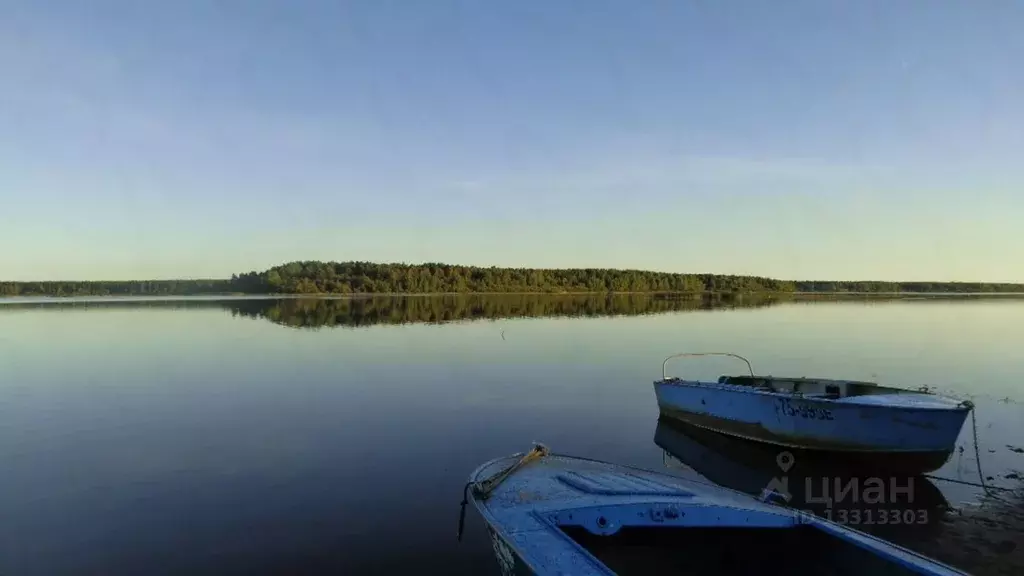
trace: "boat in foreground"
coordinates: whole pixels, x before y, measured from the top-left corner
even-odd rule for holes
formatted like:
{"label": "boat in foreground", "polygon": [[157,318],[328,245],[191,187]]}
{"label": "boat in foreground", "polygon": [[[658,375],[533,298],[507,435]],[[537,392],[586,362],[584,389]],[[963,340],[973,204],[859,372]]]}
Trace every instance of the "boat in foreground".
{"label": "boat in foreground", "polygon": [[874,537],[811,515],[760,500],[739,492],[670,475],[581,458],[552,454],[541,445],[531,451],[488,461],[471,474],[464,505],[471,499],[487,524],[495,554],[503,574],[572,575],[622,575],[663,573],[843,576],[864,575],[899,575],[964,576],[960,571]]}
{"label": "boat in foreground", "polygon": [[[685,353],[671,356],[664,361],[662,379],[654,382],[660,415],[691,425],[742,438],[797,449],[868,454],[897,454],[921,471],[934,470],[946,462],[953,451],[966,418],[973,407],[971,403],[941,396],[923,390],[915,391],[879,385],[871,382],[814,378],[791,378],[755,375],[749,361],[732,353]],[[714,382],[667,377],[666,366],[670,359],[696,356],[730,356],[746,362],[749,374],[741,376],[722,376]]]}

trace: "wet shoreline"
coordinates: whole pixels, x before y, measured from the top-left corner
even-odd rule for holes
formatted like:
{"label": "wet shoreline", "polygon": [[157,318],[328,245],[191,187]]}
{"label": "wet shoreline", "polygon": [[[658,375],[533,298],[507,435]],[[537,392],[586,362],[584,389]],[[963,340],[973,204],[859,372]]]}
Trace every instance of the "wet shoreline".
{"label": "wet shoreline", "polygon": [[977,576],[1004,576],[1024,574],[1024,482],[1013,491],[991,492],[985,495],[979,504],[962,506],[949,511],[942,520],[937,534],[927,540],[907,547]]}

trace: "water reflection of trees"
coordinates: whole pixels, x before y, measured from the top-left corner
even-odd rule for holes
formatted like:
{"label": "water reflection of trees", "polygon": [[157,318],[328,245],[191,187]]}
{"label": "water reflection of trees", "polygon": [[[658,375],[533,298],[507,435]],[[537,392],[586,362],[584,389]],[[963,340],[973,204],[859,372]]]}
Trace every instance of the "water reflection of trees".
{"label": "water reflection of trees", "polygon": [[0,312],[14,313],[20,310],[55,311],[91,311],[117,309],[183,310],[206,309],[228,310],[233,316],[265,319],[280,325],[305,328],[341,326],[355,327],[380,324],[437,323],[468,320],[541,317],[581,317],[655,314],[670,312],[762,307],[794,299],[788,295],[728,294],[714,295],[614,294],[565,295],[509,294],[504,295],[384,296],[377,297],[305,298],[196,298],[138,299],[134,298],[58,299],[8,301],[0,307]]}
{"label": "water reflection of trees", "polygon": [[767,306],[779,301],[774,297],[741,296],[710,298],[687,298],[653,295],[580,295],[552,296],[524,294],[517,295],[348,298],[334,299],[325,298],[266,300],[241,300],[227,302],[233,315],[263,318],[282,325],[306,328],[338,326],[365,326],[378,324],[437,323],[466,320],[530,317],[560,317],[636,315],[695,310],[708,310]]}

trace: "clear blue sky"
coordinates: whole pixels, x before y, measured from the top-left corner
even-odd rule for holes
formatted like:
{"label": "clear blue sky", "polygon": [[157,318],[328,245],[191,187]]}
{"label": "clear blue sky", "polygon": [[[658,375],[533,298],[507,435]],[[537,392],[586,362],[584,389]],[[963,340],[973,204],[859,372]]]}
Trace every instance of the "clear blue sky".
{"label": "clear blue sky", "polygon": [[102,279],[224,276],[296,259],[397,261],[543,267],[621,267],[798,278],[1024,281],[1024,1],[874,1],[463,1],[100,1],[0,0],[0,279]]}

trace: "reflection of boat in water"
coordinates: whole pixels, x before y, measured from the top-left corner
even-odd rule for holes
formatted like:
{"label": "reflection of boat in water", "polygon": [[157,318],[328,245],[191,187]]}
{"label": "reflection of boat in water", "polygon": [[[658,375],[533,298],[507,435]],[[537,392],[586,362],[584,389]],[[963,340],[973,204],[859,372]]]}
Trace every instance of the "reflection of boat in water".
{"label": "reflection of boat in water", "polygon": [[656,472],[580,458],[551,454],[542,445],[529,452],[487,461],[469,476],[463,507],[471,500],[487,524],[496,558],[503,574],[565,574],[610,576],[636,574],[683,573],[692,575],[721,574],[803,575],[811,576],[900,575],[963,576],[962,572],[868,534],[789,508],[770,504],[736,491]]}
{"label": "reflection of boat in water", "polygon": [[[755,376],[749,361],[737,355],[725,353],[692,354],[685,353],[669,357],[663,364],[663,378],[654,384],[659,410],[663,416],[733,436],[788,448],[839,453],[874,463],[877,468],[884,463],[911,463],[921,471],[935,470],[947,461],[952,452],[964,422],[972,407],[970,403],[929,393],[882,386],[875,383],[843,380]],[[715,382],[669,378],[664,367],[671,358],[705,355],[728,356],[742,359],[747,365],[749,376],[722,376]]]}
{"label": "reflection of boat in water", "polygon": [[883,530],[887,526],[906,527],[909,523],[916,531],[923,525],[935,525],[947,509],[948,503],[938,488],[925,477],[918,475],[892,476],[872,476],[870,472],[860,468],[854,469],[841,462],[831,462],[815,457],[820,455],[812,451],[790,451],[717,433],[661,417],[658,422],[654,439],[655,443],[673,457],[711,482],[750,494],[766,494],[774,490],[789,506],[813,512],[841,522],[858,524],[860,529],[878,527]]}

